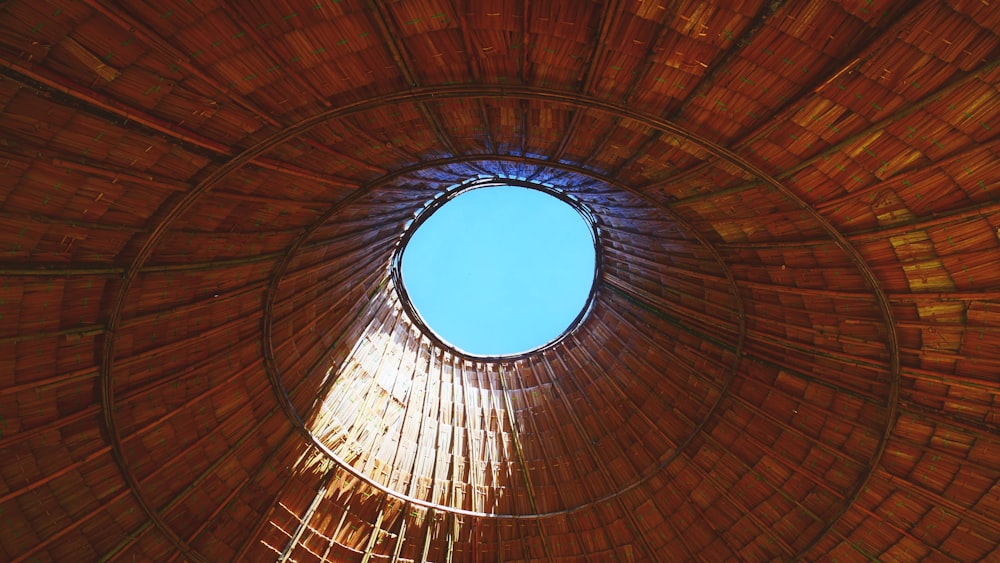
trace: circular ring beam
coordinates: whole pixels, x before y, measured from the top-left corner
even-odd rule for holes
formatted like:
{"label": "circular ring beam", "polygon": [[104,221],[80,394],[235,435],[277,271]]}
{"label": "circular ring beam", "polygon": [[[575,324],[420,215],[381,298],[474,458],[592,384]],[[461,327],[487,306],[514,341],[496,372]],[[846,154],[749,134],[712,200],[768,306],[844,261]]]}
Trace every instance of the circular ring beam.
{"label": "circular ring beam", "polygon": [[[309,237],[304,236],[291,245],[286,256],[275,269],[264,302],[263,329],[265,366],[279,403],[298,431],[319,451],[350,474],[383,493],[399,500],[427,508],[472,517],[517,520],[539,520],[573,513],[600,504],[613,501],[622,495],[637,488],[656,475],[683,453],[686,448],[701,431],[720,406],[733,379],[742,356],[746,330],[743,306],[735,281],[717,250],[689,224],[663,205],[640,193],[625,187],[613,180],[572,165],[550,163],[544,160],[527,157],[514,157],[472,155],[465,157],[456,157],[427,162],[381,178],[352,195],[351,201],[403,175],[452,163],[505,160],[531,164],[541,167],[555,168],[597,180],[614,188],[637,195],[667,216],[695,238],[709,251],[725,273],[736,304],[737,326],[737,341],[733,347],[734,359],[719,394],[704,416],[684,440],[670,453],[638,479],[618,488],[615,492],[580,505],[561,510],[530,514],[502,514],[467,510],[432,502],[396,491],[379,483],[353,466],[312,434],[306,426],[306,416],[296,410],[276,366],[273,341],[273,329],[274,305],[280,280],[298,249]],[[506,362],[541,354],[547,347],[512,357],[487,359],[455,353],[460,357],[481,361]],[[322,216],[308,229],[312,232],[345,206],[338,204]]]}
{"label": "circular ring beam", "polygon": [[[171,225],[221,180],[285,141],[325,122],[390,104],[433,101],[446,99],[507,98],[548,101],[558,104],[600,111],[619,117],[631,119],[659,131],[672,134],[695,143],[714,155],[754,175],[793,202],[819,224],[841,250],[847,254],[865,280],[877,303],[886,331],[889,369],[889,387],[883,431],[866,470],[845,502],[841,511],[830,518],[826,527],[796,557],[806,552],[836,524],[859,495],[883,455],[896,413],[899,393],[900,360],[899,343],[888,298],[874,272],[857,250],[827,219],[772,176],[734,152],[703,137],[688,131],[665,119],[618,104],[583,95],[542,88],[501,86],[461,85],[420,88],[365,100],[328,110],[290,126],[240,153],[215,170],[165,212],[159,223],[154,227],[123,274],[122,281],[110,307],[107,325],[108,334],[102,352],[99,382],[103,420],[107,430],[113,457],[140,506],[151,520],[182,553],[196,560],[204,559],[173,531],[158,512],[145,500],[140,485],[129,469],[114,414],[113,360],[116,336],[129,292],[135,279]],[[490,160],[490,155],[476,155],[481,160]],[[741,346],[745,328],[740,329]],[[741,312],[740,325],[745,323]]]}

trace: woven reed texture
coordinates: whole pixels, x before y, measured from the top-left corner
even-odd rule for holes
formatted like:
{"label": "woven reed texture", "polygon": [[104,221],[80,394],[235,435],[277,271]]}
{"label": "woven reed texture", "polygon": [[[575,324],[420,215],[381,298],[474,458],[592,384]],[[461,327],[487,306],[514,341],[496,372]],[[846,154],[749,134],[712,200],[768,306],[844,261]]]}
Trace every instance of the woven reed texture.
{"label": "woven reed texture", "polygon": [[[13,0],[0,6],[0,559],[14,561],[335,561],[988,560],[1000,558],[1000,10],[984,0],[841,1],[325,0],[235,1]],[[572,198],[593,215],[601,258],[593,305],[580,324],[545,348],[509,358],[472,358],[448,347],[413,318],[390,270],[405,231],[433,199],[477,177],[529,181]]]}

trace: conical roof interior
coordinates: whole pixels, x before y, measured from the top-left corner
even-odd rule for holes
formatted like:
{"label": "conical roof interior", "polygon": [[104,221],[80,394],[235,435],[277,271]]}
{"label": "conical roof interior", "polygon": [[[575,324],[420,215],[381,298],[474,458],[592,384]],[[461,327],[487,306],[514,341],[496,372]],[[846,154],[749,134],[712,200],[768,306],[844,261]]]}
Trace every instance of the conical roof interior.
{"label": "conical roof interior", "polygon": [[[14,561],[360,561],[987,560],[1000,558],[1000,93],[1000,9],[984,1],[622,1],[556,0],[244,1],[12,0],[0,5],[0,559]],[[563,336],[538,350],[507,357],[472,357],[448,346],[414,316],[393,268],[406,235],[434,205],[471,186],[505,181],[541,188],[579,206],[595,227],[598,263],[591,304]]]}

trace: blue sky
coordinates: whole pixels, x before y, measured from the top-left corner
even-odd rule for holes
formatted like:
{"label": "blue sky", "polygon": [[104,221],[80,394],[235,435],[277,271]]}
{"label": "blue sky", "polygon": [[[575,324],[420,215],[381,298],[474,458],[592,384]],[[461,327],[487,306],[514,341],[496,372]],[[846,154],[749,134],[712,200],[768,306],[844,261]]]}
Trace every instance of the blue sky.
{"label": "blue sky", "polygon": [[476,355],[503,355],[527,351],[549,342],[564,331],[585,305],[593,280],[595,259],[590,227],[576,211],[563,201],[537,190],[505,186],[475,189],[459,195],[435,211],[414,233],[404,250],[401,267],[403,282],[412,302],[429,327],[443,339],[460,349]]}

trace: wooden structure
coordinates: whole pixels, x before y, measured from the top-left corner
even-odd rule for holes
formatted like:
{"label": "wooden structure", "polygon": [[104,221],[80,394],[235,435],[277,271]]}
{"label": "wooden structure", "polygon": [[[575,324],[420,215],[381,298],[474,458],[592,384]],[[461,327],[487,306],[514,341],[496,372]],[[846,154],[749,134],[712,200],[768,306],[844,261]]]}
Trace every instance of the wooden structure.
{"label": "wooden structure", "polygon": [[[590,1],[586,0],[282,0],[266,1],[10,0],[0,6],[0,559],[14,561],[353,561],[972,560],[1000,558],[1000,7],[983,0]],[[429,200],[471,178],[518,178],[560,189],[592,212],[600,232],[602,264],[594,306],[579,325],[549,349],[510,358],[470,359],[440,345],[411,322],[390,273],[403,230]]]}

